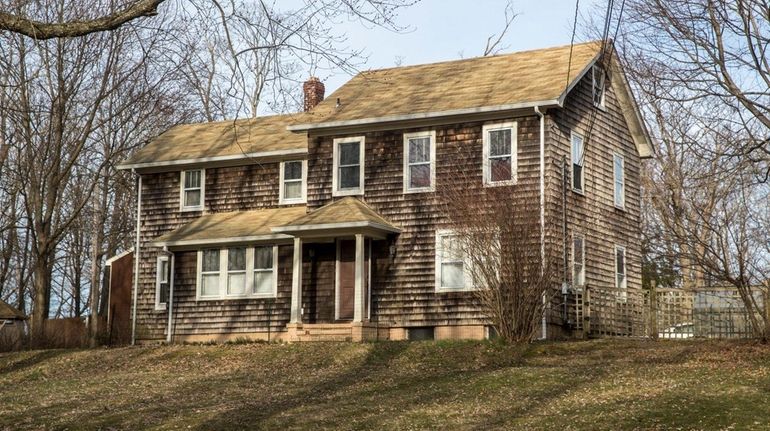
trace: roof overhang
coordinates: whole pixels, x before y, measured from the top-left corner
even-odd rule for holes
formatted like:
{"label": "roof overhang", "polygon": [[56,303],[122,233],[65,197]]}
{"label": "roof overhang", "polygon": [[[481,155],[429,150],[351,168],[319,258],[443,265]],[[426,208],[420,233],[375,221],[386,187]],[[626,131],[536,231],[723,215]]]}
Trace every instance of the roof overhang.
{"label": "roof overhang", "polygon": [[514,113],[531,110],[537,107],[543,108],[560,106],[559,100],[549,100],[525,102],[512,104],[489,106],[430,112],[366,118],[351,120],[300,124],[288,126],[288,130],[294,132],[309,132],[320,135],[334,132],[364,130],[370,131],[394,129],[406,126],[415,127],[426,125],[445,123],[455,118],[462,121],[469,121],[487,119],[502,118]]}
{"label": "roof overhang", "polygon": [[271,228],[272,231],[278,233],[284,233],[294,237],[309,238],[320,238],[335,237],[346,234],[363,234],[367,236],[379,239],[384,239],[389,234],[396,234],[401,232],[401,229],[379,223],[368,221],[357,221],[355,222],[329,223],[317,224],[289,225]]}
{"label": "roof overhang", "polygon": [[192,249],[196,249],[205,246],[238,245],[265,242],[277,243],[280,242],[291,242],[292,236],[281,234],[268,234],[266,235],[260,235],[237,237],[209,238],[205,239],[182,240],[170,241],[153,241],[148,244],[154,247],[166,247],[179,250],[187,248]]}
{"label": "roof overhang", "polygon": [[105,261],[105,266],[111,266],[113,262],[114,262],[132,253],[133,253],[134,249],[133,247],[119,254],[109,258]]}
{"label": "roof overhang", "polygon": [[169,167],[180,168],[180,169],[205,165],[207,167],[215,167],[234,166],[248,164],[253,161],[266,162],[284,160],[288,158],[306,156],[307,154],[307,148],[301,149],[294,149],[247,153],[199,158],[174,160],[150,162],[128,163],[119,164],[116,168],[120,170],[127,170],[134,169],[146,173],[157,171],[167,171]]}

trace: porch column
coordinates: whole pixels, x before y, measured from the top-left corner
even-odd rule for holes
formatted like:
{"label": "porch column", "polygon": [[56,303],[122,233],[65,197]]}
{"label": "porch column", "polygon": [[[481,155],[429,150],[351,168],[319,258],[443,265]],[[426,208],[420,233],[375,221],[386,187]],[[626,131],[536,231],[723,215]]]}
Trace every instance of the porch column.
{"label": "porch column", "polygon": [[353,322],[362,322],[365,315],[365,311],[364,288],[365,282],[364,278],[365,274],[365,258],[364,245],[365,243],[363,234],[355,234],[355,274],[354,297],[354,311]]}
{"label": "porch column", "polygon": [[294,239],[293,266],[291,305],[290,324],[300,324],[302,321],[302,312],[301,314],[302,301],[302,239],[296,236]]}

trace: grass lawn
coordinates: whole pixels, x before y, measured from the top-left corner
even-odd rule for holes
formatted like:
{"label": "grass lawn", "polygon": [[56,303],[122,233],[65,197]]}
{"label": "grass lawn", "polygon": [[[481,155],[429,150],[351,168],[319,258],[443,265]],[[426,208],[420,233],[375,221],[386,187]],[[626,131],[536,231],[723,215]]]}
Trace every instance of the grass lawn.
{"label": "grass lawn", "polygon": [[0,430],[13,429],[474,429],[560,430],[701,429],[770,430],[770,347],[753,342],[596,340],[583,342],[541,343],[520,348],[485,342],[423,342],[262,344],[140,347],[88,350],[55,350],[0,354]]}

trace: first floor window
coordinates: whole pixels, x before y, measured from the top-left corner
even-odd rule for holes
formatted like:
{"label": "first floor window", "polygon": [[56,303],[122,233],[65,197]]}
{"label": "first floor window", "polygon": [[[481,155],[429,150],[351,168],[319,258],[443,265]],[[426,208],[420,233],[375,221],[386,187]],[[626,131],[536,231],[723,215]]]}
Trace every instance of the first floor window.
{"label": "first floor window", "polygon": [[228,250],[227,293],[229,295],[244,295],[246,292],[246,248],[232,248]]}
{"label": "first floor window", "polygon": [[576,233],[573,237],[573,288],[579,288],[585,285],[585,241],[583,236]]}
{"label": "first floor window", "polygon": [[503,123],[499,124],[491,124],[483,126],[483,150],[484,156],[483,167],[484,183],[488,185],[500,185],[509,184],[515,181],[516,173],[516,154],[517,150],[516,137],[516,123]]}
{"label": "first floor window", "polygon": [[273,287],[273,270],[274,266],[273,261],[273,246],[264,246],[254,248],[254,272],[252,292],[254,294],[263,295],[272,293]]}
{"label": "first floor window", "polygon": [[627,293],[626,289],[627,287],[626,263],[625,248],[620,246],[615,246],[615,261],[616,283],[616,287],[618,290],[618,298],[623,301],[625,301]]}
{"label": "first floor window", "polygon": [[202,209],[204,196],[204,170],[200,169],[196,170],[181,171],[181,195],[180,197],[182,210],[198,210]]}
{"label": "first floor window", "polygon": [[614,203],[617,208],[624,208],[625,202],[625,190],[624,167],[624,157],[616,153],[613,158],[614,184]]}
{"label": "first floor window", "polygon": [[280,203],[300,203],[305,202],[306,161],[297,160],[299,161],[286,161],[281,164]]}
{"label": "first floor window", "polygon": [[404,192],[427,191],[431,191],[434,189],[435,151],[435,132],[420,132],[416,133],[404,134]]}
{"label": "first floor window", "polygon": [[169,297],[171,270],[170,259],[168,255],[162,255],[157,258],[156,289],[156,309],[165,309]]}
{"label": "first floor window", "polygon": [[220,250],[216,249],[202,250],[201,275],[201,279],[200,296],[204,297],[217,296],[219,295],[220,261]]}
{"label": "first floor window", "polygon": [[357,137],[353,138],[343,138],[334,140],[334,149],[333,153],[334,161],[333,184],[333,194],[338,196],[343,195],[353,195],[363,193],[364,151],[364,137]]}
{"label": "first floor window", "polygon": [[572,177],[572,189],[580,193],[584,193],[584,174],[583,170],[584,164],[584,141],[582,136],[573,132],[571,135],[571,155]]}
{"label": "first floor window", "polygon": [[224,249],[207,249],[199,252],[199,282],[198,297],[202,299],[217,299],[263,297],[275,297],[277,283],[276,262],[277,246],[268,246],[244,247],[235,247]]}
{"label": "first floor window", "polygon": [[436,285],[438,291],[447,290],[462,290],[470,287],[470,278],[467,272],[467,266],[459,239],[457,235],[450,231],[438,231],[436,237]]}

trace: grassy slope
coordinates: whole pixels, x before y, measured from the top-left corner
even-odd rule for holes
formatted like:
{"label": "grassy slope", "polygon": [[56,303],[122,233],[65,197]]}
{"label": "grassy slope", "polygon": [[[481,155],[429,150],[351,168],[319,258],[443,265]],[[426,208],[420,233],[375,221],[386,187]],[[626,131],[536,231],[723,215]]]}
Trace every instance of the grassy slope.
{"label": "grassy slope", "polygon": [[0,355],[0,429],[235,429],[288,429],[491,429],[770,429],[770,347],[748,342],[650,342],[619,340],[598,341],[537,344],[521,349],[483,342],[350,344],[346,343],[145,347],[72,351],[39,351]]}

